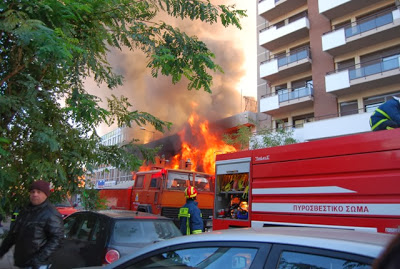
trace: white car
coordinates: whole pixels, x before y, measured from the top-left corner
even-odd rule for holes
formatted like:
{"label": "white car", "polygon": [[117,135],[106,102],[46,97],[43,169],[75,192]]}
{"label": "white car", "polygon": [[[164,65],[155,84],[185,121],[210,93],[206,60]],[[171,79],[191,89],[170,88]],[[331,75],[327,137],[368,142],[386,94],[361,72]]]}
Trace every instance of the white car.
{"label": "white car", "polygon": [[173,238],[146,247],[104,268],[182,268],[210,268],[223,269],[230,268],[234,269],[261,268],[293,269],[302,268],[325,268],[334,269],[338,268],[355,269],[361,269],[370,268],[373,261],[384,249],[394,237],[393,235],[377,233],[335,229],[296,227],[270,227],[258,229],[244,228],[232,229],[194,235]]}

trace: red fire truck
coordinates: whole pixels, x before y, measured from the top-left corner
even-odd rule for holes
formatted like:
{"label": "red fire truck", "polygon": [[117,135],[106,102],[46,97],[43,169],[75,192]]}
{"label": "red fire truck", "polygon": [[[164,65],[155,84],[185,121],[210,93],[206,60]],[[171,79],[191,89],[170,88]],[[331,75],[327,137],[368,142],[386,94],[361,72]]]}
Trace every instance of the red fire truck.
{"label": "red fire truck", "polygon": [[213,230],[243,227],[290,226],[311,226],[365,230],[389,233],[399,233],[400,216],[400,129],[372,132],[318,140],[314,141],[282,146],[217,155],[216,160],[216,186]]}
{"label": "red fire truck", "polygon": [[165,168],[165,160],[161,160],[157,158],[152,170],[136,172],[134,176],[134,183],[132,187],[126,188],[105,188],[100,191],[100,197],[107,200],[107,205],[112,208],[126,209],[130,210],[148,212],[168,217],[177,220],[179,209],[187,202],[183,192],[188,186],[193,186],[198,190],[197,201],[206,227],[212,226],[212,214],[214,202],[214,175],[207,174],[201,172],[191,171],[190,162],[181,162],[178,169]]}

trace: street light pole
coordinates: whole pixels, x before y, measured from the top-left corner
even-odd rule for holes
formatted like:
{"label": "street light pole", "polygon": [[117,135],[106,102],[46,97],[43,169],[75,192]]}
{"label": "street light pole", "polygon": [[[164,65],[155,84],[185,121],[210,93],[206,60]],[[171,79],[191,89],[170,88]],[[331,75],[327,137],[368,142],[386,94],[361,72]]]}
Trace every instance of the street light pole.
{"label": "street light pole", "polygon": [[155,132],[153,131],[148,130],[144,127],[142,126],[139,128],[144,131],[146,131],[152,133],[151,141],[152,140],[153,141],[154,140],[154,136]]}

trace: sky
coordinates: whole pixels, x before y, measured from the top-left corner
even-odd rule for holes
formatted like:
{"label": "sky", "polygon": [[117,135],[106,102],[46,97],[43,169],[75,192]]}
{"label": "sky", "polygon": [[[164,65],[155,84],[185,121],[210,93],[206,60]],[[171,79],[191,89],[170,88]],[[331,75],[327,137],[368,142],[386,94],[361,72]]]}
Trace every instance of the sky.
{"label": "sky", "polygon": [[237,0],[237,6],[238,8],[247,10],[248,17],[242,20],[243,31],[238,32],[235,38],[239,43],[245,54],[245,58],[244,67],[246,68],[246,72],[240,82],[239,87],[239,91],[241,88],[243,92],[243,96],[250,96],[257,97],[257,52],[256,19],[256,1],[248,0]]}
{"label": "sky", "polygon": [[[172,133],[178,131],[187,120],[191,113],[195,112],[201,117],[211,121],[231,116],[243,112],[244,103],[241,96],[251,96],[256,97],[257,70],[256,57],[257,50],[256,43],[256,3],[251,0],[212,0],[219,4],[236,4],[236,9],[242,9],[247,10],[248,17],[241,19],[242,31],[233,26],[225,28],[219,24],[211,25],[197,21],[190,21],[172,20],[168,18],[160,18],[174,25],[189,35],[194,35],[207,44],[216,56],[215,62],[222,67],[225,73],[211,73],[213,77],[212,94],[203,91],[187,90],[187,81],[182,81],[175,85],[171,83],[171,78],[160,75],[156,78],[152,77],[146,66],[147,60],[141,52],[125,50],[112,50],[109,55],[109,61],[115,72],[124,76],[124,85],[110,92],[105,86],[98,86],[91,81],[86,82],[89,93],[99,96],[103,101],[112,94],[119,96],[126,96],[135,109],[148,112],[161,119],[173,123]],[[102,126],[98,131],[102,135],[113,130],[115,126],[108,127]]]}

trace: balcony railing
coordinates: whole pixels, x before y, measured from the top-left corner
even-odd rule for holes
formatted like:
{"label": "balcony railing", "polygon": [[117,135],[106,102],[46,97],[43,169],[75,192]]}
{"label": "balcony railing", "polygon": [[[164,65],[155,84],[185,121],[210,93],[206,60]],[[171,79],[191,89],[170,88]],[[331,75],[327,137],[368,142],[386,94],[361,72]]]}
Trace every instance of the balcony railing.
{"label": "balcony railing", "polygon": [[[259,0],[259,3],[266,1],[267,0]],[[280,1],[282,0],[274,0],[275,4],[276,3]]]}
{"label": "balcony railing", "polygon": [[300,60],[308,58],[311,58],[309,48],[307,47],[308,48],[303,48],[298,50],[294,53],[288,53],[286,57],[279,57],[278,60],[278,67],[281,67]]}
{"label": "balcony railing", "polygon": [[364,63],[362,67],[360,67],[360,64],[354,66],[349,68],[349,76],[350,80],[358,79],[359,78],[381,73],[383,72],[392,70],[400,68],[400,54],[389,57],[382,58],[368,62],[368,64]]}
{"label": "balcony railing", "polygon": [[300,48],[294,51],[292,51],[288,53],[284,56],[279,56],[277,57],[274,55],[267,60],[261,62],[261,65],[277,58],[278,60],[278,67],[281,67],[288,64],[302,60],[302,59],[311,58],[310,49],[308,46],[306,47]]}
{"label": "balcony railing", "polygon": [[293,89],[291,92],[290,89],[282,90],[281,89],[278,93],[279,99],[279,103],[297,99],[308,96],[310,96],[313,94],[313,90],[312,85],[309,85],[304,87]]}
{"label": "balcony railing", "polygon": [[345,28],[345,37],[348,38],[377,28],[388,24],[393,23],[394,18],[392,12],[394,8],[389,9],[391,10],[385,10],[384,12],[376,14],[367,18],[362,19],[357,21],[346,27]]}
{"label": "balcony railing", "polygon": [[271,25],[268,26],[260,30],[259,29],[259,33],[265,32],[266,31],[270,29],[275,27],[277,29],[284,27],[291,24],[291,23],[295,23],[294,22],[304,18],[308,18],[308,12],[306,11],[303,12],[297,15],[296,19],[293,20],[288,23],[279,22],[275,24]]}

